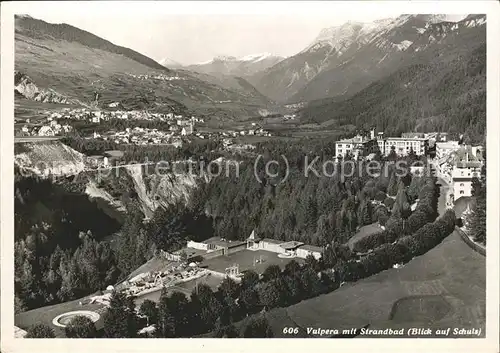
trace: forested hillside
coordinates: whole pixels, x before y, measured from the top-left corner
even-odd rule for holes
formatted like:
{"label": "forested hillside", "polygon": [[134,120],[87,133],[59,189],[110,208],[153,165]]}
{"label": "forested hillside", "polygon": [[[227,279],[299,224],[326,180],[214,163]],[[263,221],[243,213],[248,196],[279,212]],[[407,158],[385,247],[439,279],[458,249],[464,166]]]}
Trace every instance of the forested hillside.
{"label": "forested hillside", "polygon": [[484,43],[467,56],[456,58],[449,62],[413,65],[400,70],[386,78],[376,82],[345,101],[337,101],[333,99],[327,99],[311,103],[300,112],[303,121],[323,122],[329,120],[336,121],[336,126],[351,124],[361,127],[375,126],[379,131],[385,131],[387,135],[397,136],[406,131],[431,131],[466,132],[474,142],[483,142],[486,125],[486,44]]}

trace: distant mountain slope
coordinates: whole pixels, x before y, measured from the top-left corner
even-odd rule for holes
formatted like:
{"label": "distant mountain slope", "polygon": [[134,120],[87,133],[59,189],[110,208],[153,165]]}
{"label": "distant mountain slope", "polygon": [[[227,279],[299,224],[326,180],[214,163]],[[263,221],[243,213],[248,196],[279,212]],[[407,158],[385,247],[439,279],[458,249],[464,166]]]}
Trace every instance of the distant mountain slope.
{"label": "distant mountain slope", "polygon": [[70,25],[66,24],[55,24],[49,23],[27,16],[16,16],[16,32],[25,35],[34,39],[45,39],[60,40],[79,43],[87,47],[107,51],[115,54],[119,54],[131,59],[151,68],[168,72],[165,67],[152,59],[129,48],[118,46],[93,34]]}
{"label": "distant mountain slope", "polygon": [[[485,16],[470,17],[454,27],[455,23],[447,21],[448,17],[444,15],[402,15],[394,19],[384,19],[368,23],[348,22],[340,26],[324,29],[312,43],[301,52],[249,78],[250,82],[261,92],[271,98],[280,102],[295,103],[336,96],[350,95],[362,89],[371,83],[407,65],[415,64],[414,55],[418,52],[419,57],[426,57],[427,53],[432,57],[435,48],[440,46],[448,34],[454,39],[446,39],[442,52],[461,46],[467,41],[472,45],[485,37]],[[438,24],[450,24],[448,33],[441,32]],[[460,20],[463,16],[453,18],[453,20]]]}
{"label": "distant mountain slope", "polygon": [[323,122],[329,120],[335,123],[334,126],[354,124],[358,127],[369,127],[376,126],[377,130],[384,131],[389,135],[396,136],[405,131],[445,131],[465,133],[478,142],[482,142],[486,127],[486,39],[473,51],[447,60],[430,62],[412,65],[399,70],[387,77],[373,83],[348,99],[339,101],[333,98],[312,102],[300,111],[302,121]]}
{"label": "distant mountain slope", "polygon": [[[225,88],[213,82],[207,82],[186,71],[177,71],[168,69],[146,57],[129,49],[118,47],[89,33],[68,25],[54,25],[35,19],[23,17],[16,17],[16,33],[15,37],[16,55],[15,67],[18,74],[28,76],[25,87],[18,87],[18,92],[29,92],[35,85],[38,92],[51,92],[46,97],[57,97],[57,101],[78,102],[91,105],[97,93],[99,106],[106,106],[112,102],[118,101],[128,109],[145,109],[161,111],[188,112],[213,116],[219,113],[227,119],[238,119],[247,117],[258,116],[260,109],[270,109],[268,99],[263,96]],[[29,99],[35,99],[40,95],[24,95]]]}
{"label": "distant mountain slope", "polygon": [[[213,75],[195,72],[188,72],[193,76],[210,83],[218,85],[227,89],[236,91],[245,96],[249,98],[253,98],[264,101],[269,105],[277,105],[261,93],[252,85],[244,78],[235,76],[223,75],[219,74],[217,75]],[[183,70],[178,70],[181,72]]]}
{"label": "distant mountain slope", "polygon": [[208,62],[185,66],[185,68],[191,71],[215,75],[223,75],[244,76],[253,75],[274,65],[283,60],[283,57],[278,56],[267,53],[262,53],[258,54],[253,54],[238,58],[230,56],[222,56],[216,57],[212,60]]}

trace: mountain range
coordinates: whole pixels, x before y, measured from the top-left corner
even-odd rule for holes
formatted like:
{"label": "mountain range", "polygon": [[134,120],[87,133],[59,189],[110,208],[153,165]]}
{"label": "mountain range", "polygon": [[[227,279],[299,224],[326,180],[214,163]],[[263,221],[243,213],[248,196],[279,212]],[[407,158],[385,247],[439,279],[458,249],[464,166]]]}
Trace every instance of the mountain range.
{"label": "mountain range", "polygon": [[456,16],[452,18],[442,15],[402,15],[393,19],[383,19],[368,23],[348,22],[342,25],[322,30],[316,39],[302,51],[253,76],[249,80],[258,90],[272,99],[285,103],[295,103],[337,96],[348,96],[363,89],[371,83],[405,66],[410,65],[420,60],[431,60],[436,56],[444,55],[448,52],[453,55],[455,48],[460,51],[463,44],[469,47],[478,43],[473,38],[483,36],[485,25],[485,16]]}
{"label": "mountain range", "polygon": [[429,39],[426,35],[407,49],[414,60],[406,61],[406,65],[394,63],[396,69],[391,73],[373,82],[350,96],[331,97],[309,102],[299,113],[302,122],[313,122],[339,127],[349,126],[359,128],[375,127],[391,136],[397,136],[406,131],[445,131],[460,134],[464,132],[473,143],[484,143],[486,127],[486,33],[484,16],[472,16],[458,23],[442,22],[427,27],[434,39],[429,44]]}
{"label": "mountain range", "polygon": [[[405,129],[423,125],[415,120],[430,118],[456,110],[465,101],[477,99],[472,104],[477,107],[485,90],[484,73],[463,76],[461,70],[467,71],[469,61],[481,66],[486,38],[486,19],[484,15],[402,15],[395,18],[382,19],[367,23],[349,21],[339,26],[323,29],[313,41],[297,54],[287,58],[265,53],[237,57],[231,56],[220,56],[203,63],[185,66],[166,57],[158,62],[133,50],[115,45],[90,33],[66,24],[51,24],[25,16],[16,16],[16,70],[24,86],[17,90],[18,94],[44,101],[90,102],[98,90],[103,104],[119,100],[125,107],[181,111],[190,111],[236,119],[283,111],[280,105],[295,103],[299,106],[307,106],[299,112],[304,121],[315,122],[357,120],[363,125],[366,121],[365,115],[376,111],[380,113],[380,128],[387,128],[392,120],[385,116],[390,111],[376,104],[387,101],[386,92],[399,93],[405,102],[392,110],[397,113],[409,101],[446,88],[452,71],[456,78],[448,97],[438,94],[440,101],[431,104],[446,105],[415,112],[414,125],[407,121]],[[346,101],[364,108],[364,112],[347,108]],[[426,90],[415,90],[416,82]],[[370,105],[360,97],[370,97]],[[474,92],[474,97],[466,96],[467,91]],[[463,102],[457,105],[451,100]],[[403,87],[399,92],[395,87]]]}
{"label": "mountain range", "polygon": [[269,53],[260,53],[258,54],[253,54],[237,58],[233,56],[218,56],[206,62],[186,66],[185,69],[202,73],[220,75],[243,76],[249,76],[271,67],[285,58]]}
{"label": "mountain range", "polygon": [[242,79],[237,81],[237,90],[233,78],[226,84],[225,80],[204,76],[208,80],[203,80],[199,74],[183,70],[170,69],[150,58],[133,50],[118,46],[88,32],[66,24],[53,24],[27,16],[16,16],[15,23],[16,77],[23,77],[16,85],[16,97],[51,102],[53,98],[60,102],[77,102],[84,105],[91,105],[97,92],[99,96],[99,106],[105,106],[113,102],[120,102],[126,109],[147,109],[155,111],[195,113],[232,120],[259,116],[259,112],[279,109],[268,98],[257,92],[253,86]]}

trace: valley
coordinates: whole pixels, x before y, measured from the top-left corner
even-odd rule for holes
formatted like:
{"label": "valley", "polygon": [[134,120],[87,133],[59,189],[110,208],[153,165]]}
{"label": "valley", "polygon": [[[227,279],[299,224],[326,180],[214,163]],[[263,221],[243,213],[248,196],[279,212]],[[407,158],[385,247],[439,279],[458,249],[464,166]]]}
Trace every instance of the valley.
{"label": "valley", "polygon": [[[38,337],[37,327],[54,337],[75,337],[70,328],[75,312],[84,311],[91,331],[86,337],[128,338],[221,337],[284,337],[283,324],[301,328],[297,337],[317,337],[308,327],[372,328],[461,325],[469,329],[485,327],[486,163],[486,16],[404,15],[364,23],[353,21],[322,30],[302,51],[287,57],[265,53],[242,56],[218,56],[204,64],[184,65],[169,58],[168,49],[160,62],[71,25],[50,23],[27,16],[16,16],[14,90],[15,324],[26,337]],[[474,277],[467,288],[466,276]]]}

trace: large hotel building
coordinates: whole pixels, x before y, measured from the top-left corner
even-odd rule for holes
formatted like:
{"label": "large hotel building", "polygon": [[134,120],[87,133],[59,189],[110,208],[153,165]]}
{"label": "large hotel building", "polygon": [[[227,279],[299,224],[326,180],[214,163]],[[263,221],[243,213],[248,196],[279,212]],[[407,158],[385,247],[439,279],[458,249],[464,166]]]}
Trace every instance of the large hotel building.
{"label": "large hotel building", "polygon": [[378,152],[386,156],[390,154],[392,150],[399,156],[404,156],[409,154],[413,150],[416,155],[425,155],[427,152],[429,144],[429,139],[420,135],[414,136],[414,135],[399,137],[383,137],[383,133],[379,133],[375,137],[375,131],[371,130],[369,136],[357,135],[353,138],[340,140],[341,141],[336,142],[336,154],[338,157],[343,156],[350,155],[356,158]]}

